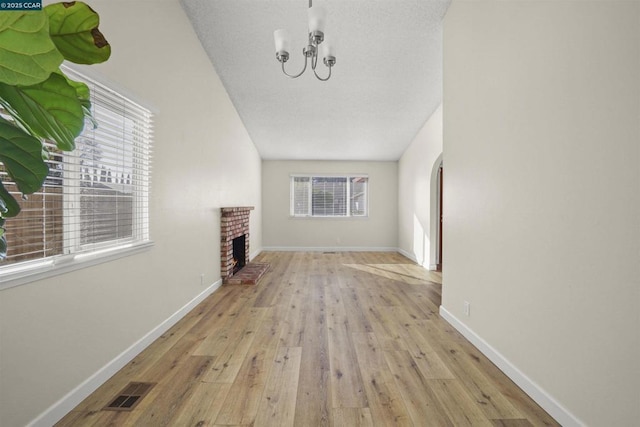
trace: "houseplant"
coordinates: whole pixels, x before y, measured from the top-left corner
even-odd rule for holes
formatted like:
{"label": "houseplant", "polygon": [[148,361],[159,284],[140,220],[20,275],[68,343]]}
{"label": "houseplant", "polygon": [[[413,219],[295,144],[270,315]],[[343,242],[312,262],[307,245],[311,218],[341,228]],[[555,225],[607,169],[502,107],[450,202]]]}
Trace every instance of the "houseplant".
{"label": "houseplant", "polygon": [[[48,173],[47,159],[48,153],[43,141],[53,141],[59,150],[73,151],[75,138],[82,132],[86,117],[91,118],[89,88],[83,83],[70,80],[59,67],[64,60],[80,64],[93,64],[106,61],[111,53],[111,47],[98,28],[100,16],[84,2],[65,2],[48,5],[39,11],[0,11],[0,159],[7,174],[25,197],[40,189]],[[6,257],[7,243],[4,235],[5,219],[20,214],[20,205],[0,181],[0,261]]]}

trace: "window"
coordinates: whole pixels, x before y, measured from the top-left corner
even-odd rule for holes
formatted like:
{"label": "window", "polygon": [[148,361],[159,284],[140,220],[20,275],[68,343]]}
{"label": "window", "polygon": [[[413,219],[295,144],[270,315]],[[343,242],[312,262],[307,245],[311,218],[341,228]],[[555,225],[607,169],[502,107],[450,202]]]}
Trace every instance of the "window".
{"label": "window", "polygon": [[0,175],[6,187],[21,205],[22,211],[19,215],[6,221],[8,251],[6,260],[0,262],[0,277],[20,267],[21,271],[32,265],[37,266],[45,261],[49,264],[72,260],[79,256],[96,255],[133,247],[149,242],[149,195],[151,156],[151,113],[145,109],[104,86],[65,67],[64,71],[71,79],[85,82],[91,90],[92,112],[98,127],[87,121],[84,131],[76,140],[76,149],[71,152],[58,151],[54,144],[49,144],[49,174],[40,190],[24,199],[5,172],[0,168]]}
{"label": "window", "polygon": [[360,175],[338,176],[317,176],[295,175],[291,177],[290,204],[290,215],[298,217],[364,217],[368,215],[368,177]]}

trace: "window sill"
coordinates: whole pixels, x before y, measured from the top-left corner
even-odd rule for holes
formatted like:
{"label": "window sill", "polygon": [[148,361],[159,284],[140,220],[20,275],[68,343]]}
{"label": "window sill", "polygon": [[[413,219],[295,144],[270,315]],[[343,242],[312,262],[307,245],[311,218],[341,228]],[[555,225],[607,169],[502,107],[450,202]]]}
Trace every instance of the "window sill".
{"label": "window sill", "polygon": [[151,240],[140,244],[98,251],[91,253],[85,253],[63,256],[31,262],[19,264],[12,268],[8,265],[4,271],[0,268],[0,291],[6,289],[81,269],[133,255],[150,249],[154,244]]}

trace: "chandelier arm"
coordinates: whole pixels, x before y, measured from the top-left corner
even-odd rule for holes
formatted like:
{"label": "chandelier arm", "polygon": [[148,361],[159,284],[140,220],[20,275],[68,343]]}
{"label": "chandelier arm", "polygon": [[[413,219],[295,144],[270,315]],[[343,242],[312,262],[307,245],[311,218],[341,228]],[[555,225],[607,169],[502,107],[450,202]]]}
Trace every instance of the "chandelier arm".
{"label": "chandelier arm", "polygon": [[314,68],[313,71],[317,79],[321,81],[328,81],[330,79],[331,75],[331,68],[333,67],[328,67],[329,69],[329,73],[327,77],[325,78],[320,77],[315,70]]}
{"label": "chandelier arm", "polygon": [[307,66],[307,58],[305,55],[305,62],[304,66],[302,70],[299,74],[295,75],[292,75],[286,72],[284,62],[280,63],[282,64],[282,70],[284,74],[293,79],[300,77],[306,70]]}

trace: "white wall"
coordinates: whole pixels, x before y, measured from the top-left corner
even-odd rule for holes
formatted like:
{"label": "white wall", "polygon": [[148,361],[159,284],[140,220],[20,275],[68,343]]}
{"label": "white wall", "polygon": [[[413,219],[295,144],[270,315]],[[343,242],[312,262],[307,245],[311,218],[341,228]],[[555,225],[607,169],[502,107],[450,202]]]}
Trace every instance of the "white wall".
{"label": "white wall", "polygon": [[[265,249],[334,250],[358,249],[367,250],[397,250],[397,162],[346,162],[324,161],[263,161],[262,168],[263,212],[263,244]],[[369,175],[369,218],[293,218],[289,217],[290,174],[305,174],[356,174],[361,173]]]}
{"label": "white wall", "polygon": [[[224,89],[177,1],[105,1],[91,1],[91,5],[101,16],[101,29],[112,45],[113,55],[107,63],[93,70],[156,108],[151,205],[151,236],[156,246],[144,253],[49,279],[0,291],[0,425],[9,427],[25,425],[220,278],[219,244],[219,208],[223,206],[252,205],[257,208],[251,212],[251,252],[261,248],[261,161]],[[205,287],[200,284],[200,273],[205,274]]]}
{"label": "white wall", "polygon": [[399,175],[398,182],[398,239],[400,252],[412,259],[426,268],[434,268],[436,264],[437,226],[438,217],[437,206],[438,189],[437,184],[437,172],[442,156],[443,137],[442,130],[442,105],[431,116],[416,136],[399,161],[398,171]]}
{"label": "white wall", "polygon": [[[443,311],[460,322],[461,327],[481,339],[556,402],[567,417],[560,420],[567,426],[579,421],[592,426],[631,426],[640,421],[640,323],[639,310],[640,296],[640,2],[609,1],[517,1],[454,1],[445,17],[444,54],[444,133],[445,195]],[[463,315],[463,300],[471,303],[470,317]]]}

